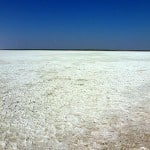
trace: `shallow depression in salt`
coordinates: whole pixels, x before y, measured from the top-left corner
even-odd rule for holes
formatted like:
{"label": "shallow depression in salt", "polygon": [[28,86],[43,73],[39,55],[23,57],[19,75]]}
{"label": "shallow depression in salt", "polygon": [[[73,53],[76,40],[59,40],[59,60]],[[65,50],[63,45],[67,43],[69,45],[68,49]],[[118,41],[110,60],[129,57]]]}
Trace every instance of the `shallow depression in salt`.
{"label": "shallow depression in salt", "polygon": [[131,149],[150,149],[150,52],[114,52],[70,51],[0,51],[0,149],[17,150],[45,150],[49,149],[56,150],[77,150],[100,149],[104,150],[108,149],[112,150]]}

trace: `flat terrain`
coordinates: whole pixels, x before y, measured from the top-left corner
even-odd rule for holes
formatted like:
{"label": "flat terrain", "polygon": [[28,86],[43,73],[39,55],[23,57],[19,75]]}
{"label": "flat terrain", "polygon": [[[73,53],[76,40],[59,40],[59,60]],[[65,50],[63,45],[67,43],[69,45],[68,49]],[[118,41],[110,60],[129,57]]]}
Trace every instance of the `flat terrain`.
{"label": "flat terrain", "polygon": [[0,150],[88,150],[146,150],[150,149],[150,52],[117,52],[67,51],[0,51]]}

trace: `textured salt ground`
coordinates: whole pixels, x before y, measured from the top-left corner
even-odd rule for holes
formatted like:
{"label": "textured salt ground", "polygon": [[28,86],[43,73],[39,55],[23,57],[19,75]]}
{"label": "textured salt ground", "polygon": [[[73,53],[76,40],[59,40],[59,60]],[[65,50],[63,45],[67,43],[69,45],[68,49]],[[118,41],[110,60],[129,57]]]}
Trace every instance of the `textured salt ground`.
{"label": "textured salt ground", "polygon": [[22,150],[45,150],[50,149],[54,150],[91,149],[106,149],[115,150],[131,149],[135,150],[142,149],[150,149],[150,53],[146,52],[88,52],[34,51],[0,51],[0,150],[6,149],[11,150],[15,149]]}

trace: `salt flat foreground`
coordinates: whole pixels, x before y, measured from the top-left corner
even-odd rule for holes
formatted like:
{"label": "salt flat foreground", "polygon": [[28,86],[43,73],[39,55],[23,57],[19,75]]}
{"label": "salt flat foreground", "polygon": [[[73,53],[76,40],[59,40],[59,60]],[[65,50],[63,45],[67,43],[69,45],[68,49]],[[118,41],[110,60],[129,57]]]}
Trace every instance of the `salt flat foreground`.
{"label": "salt flat foreground", "polygon": [[97,52],[45,51],[0,51],[0,150],[51,150],[108,150],[135,150],[150,149],[150,52]]}

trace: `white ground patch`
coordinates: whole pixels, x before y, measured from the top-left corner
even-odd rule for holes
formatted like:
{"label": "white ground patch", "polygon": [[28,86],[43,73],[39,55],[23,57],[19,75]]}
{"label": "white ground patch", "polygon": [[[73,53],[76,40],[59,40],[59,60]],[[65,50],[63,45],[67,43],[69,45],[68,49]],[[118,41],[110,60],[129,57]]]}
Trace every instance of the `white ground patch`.
{"label": "white ground patch", "polygon": [[0,51],[0,150],[45,150],[49,149],[56,150],[85,150],[98,149],[104,150],[108,149],[113,150],[126,150],[131,149],[135,150],[150,149],[150,52],[77,52],[67,51]]}

